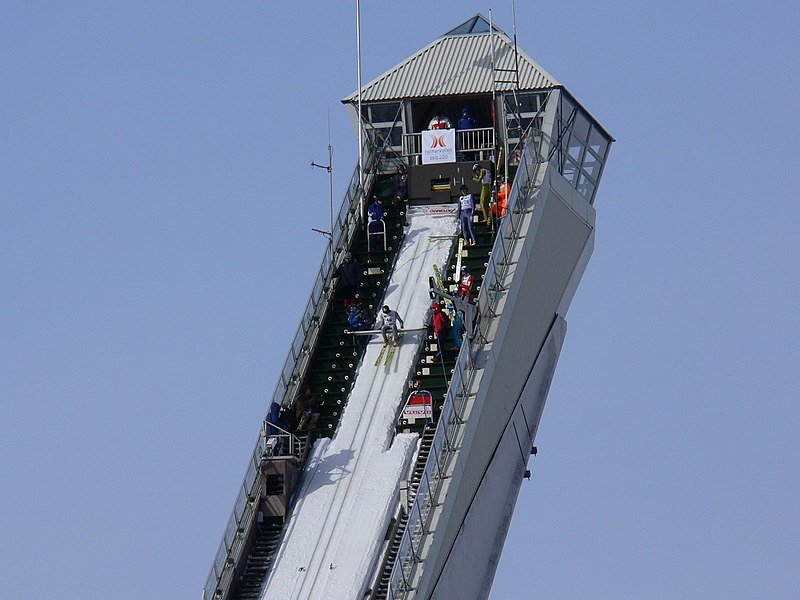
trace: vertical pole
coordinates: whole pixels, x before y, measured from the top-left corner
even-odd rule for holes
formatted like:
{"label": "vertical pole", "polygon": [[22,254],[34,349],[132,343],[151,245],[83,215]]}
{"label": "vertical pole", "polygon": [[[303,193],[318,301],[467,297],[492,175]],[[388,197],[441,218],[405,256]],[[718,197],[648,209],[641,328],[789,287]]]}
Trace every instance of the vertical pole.
{"label": "vertical pole", "polygon": [[366,215],[366,195],[364,189],[363,140],[362,111],[362,88],[361,61],[361,35],[360,12],[360,0],[356,0],[356,7],[357,46],[357,82],[358,88],[357,101],[358,123],[358,143],[359,173],[359,187],[361,194],[361,215]]}
{"label": "vertical pole", "polygon": [[330,110],[328,106],[328,152],[329,158],[328,163],[329,185],[330,215],[330,224],[329,251],[330,255],[329,260],[333,260],[334,217],[333,210],[333,173],[332,152],[331,135],[330,114]]}

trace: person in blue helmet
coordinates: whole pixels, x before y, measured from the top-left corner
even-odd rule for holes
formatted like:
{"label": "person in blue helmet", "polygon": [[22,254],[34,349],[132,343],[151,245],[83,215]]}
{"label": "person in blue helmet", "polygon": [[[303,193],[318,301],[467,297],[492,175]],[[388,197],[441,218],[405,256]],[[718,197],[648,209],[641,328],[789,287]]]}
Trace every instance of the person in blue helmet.
{"label": "person in blue helmet", "polygon": [[457,123],[457,130],[476,129],[476,124],[475,119],[471,116],[468,108],[464,107],[461,111],[461,115]]}

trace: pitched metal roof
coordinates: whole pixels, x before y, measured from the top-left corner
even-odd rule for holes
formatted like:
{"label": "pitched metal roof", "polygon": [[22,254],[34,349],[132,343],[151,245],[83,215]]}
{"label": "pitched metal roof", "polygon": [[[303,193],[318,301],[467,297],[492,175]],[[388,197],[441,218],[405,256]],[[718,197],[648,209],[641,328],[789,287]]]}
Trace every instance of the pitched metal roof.
{"label": "pitched metal roof", "polygon": [[[488,24],[481,15],[476,15],[362,87],[362,102],[412,98],[491,93],[493,86],[492,59],[492,43],[494,43],[494,59],[497,69],[514,69],[514,42],[503,32],[495,28],[494,35],[488,32]],[[520,89],[539,89],[560,86],[559,82],[525,53],[519,49],[519,69]],[[510,79],[511,74],[499,72],[496,79]],[[342,101],[346,103],[356,100],[357,91]],[[498,83],[497,89],[511,89],[511,84]]]}

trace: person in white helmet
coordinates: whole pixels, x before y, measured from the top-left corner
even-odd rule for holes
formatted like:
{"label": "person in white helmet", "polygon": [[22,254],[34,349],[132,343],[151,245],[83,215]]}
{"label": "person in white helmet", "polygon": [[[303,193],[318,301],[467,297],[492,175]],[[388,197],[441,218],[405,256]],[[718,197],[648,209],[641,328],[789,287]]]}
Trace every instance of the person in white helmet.
{"label": "person in white helmet", "polygon": [[397,324],[399,321],[401,328],[404,324],[402,317],[395,311],[390,309],[389,305],[384,305],[378,316],[375,328],[380,330],[384,341],[384,346],[388,345],[389,341],[387,333],[387,329],[392,329],[394,345],[397,346],[399,343]]}

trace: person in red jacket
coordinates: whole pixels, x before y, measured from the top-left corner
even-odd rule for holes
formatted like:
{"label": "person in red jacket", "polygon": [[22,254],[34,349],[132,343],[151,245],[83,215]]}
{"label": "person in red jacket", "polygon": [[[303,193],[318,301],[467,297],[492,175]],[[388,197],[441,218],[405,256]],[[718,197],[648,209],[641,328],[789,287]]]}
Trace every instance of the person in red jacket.
{"label": "person in red jacket", "polygon": [[472,302],[472,287],[474,283],[474,278],[466,266],[462,266],[461,271],[458,290],[459,291],[459,295],[462,299],[466,299],[468,302]]}
{"label": "person in red jacket", "polygon": [[442,311],[441,306],[438,302],[434,302],[431,304],[432,314],[431,320],[436,338],[439,358],[443,358],[443,341],[446,334],[449,323],[449,320],[446,314]]}

